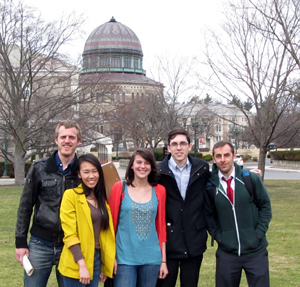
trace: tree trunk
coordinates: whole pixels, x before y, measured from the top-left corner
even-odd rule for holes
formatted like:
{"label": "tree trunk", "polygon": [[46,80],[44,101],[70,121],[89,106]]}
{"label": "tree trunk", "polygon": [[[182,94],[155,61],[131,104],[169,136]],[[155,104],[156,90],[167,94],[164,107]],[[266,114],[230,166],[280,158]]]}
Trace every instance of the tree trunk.
{"label": "tree trunk", "polygon": [[16,141],[14,157],[14,165],[15,183],[17,185],[24,185],[25,171],[25,154],[23,149],[21,145]]}
{"label": "tree trunk", "polygon": [[264,179],[265,169],[265,162],[267,151],[266,147],[264,146],[262,147],[260,147],[259,158],[258,167],[262,172],[262,179]]}

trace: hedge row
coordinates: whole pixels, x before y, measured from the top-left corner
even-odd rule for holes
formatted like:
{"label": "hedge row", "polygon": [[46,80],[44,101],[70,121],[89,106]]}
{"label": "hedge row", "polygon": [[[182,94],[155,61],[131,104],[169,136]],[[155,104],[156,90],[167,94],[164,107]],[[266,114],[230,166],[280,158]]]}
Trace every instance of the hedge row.
{"label": "hedge row", "polygon": [[279,151],[271,152],[271,157],[275,160],[283,160],[296,161],[300,161],[300,150],[295,150],[297,151]]}
{"label": "hedge row", "polygon": [[[13,164],[10,162],[8,162],[7,165],[7,174],[10,178],[14,178],[14,171]],[[4,162],[0,162],[0,177],[2,177],[4,170]],[[25,166],[25,175],[26,175],[32,163],[26,163]]]}
{"label": "hedge row", "polygon": [[[156,150],[154,153],[154,154],[156,161],[162,161],[164,157],[163,156],[163,150]],[[212,159],[212,155],[208,154],[204,156],[203,155],[201,152],[197,152],[196,156],[198,156],[196,157],[202,159],[206,161],[211,161]],[[194,152],[190,151],[192,152],[189,152],[189,155],[193,157],[194,157]]]}

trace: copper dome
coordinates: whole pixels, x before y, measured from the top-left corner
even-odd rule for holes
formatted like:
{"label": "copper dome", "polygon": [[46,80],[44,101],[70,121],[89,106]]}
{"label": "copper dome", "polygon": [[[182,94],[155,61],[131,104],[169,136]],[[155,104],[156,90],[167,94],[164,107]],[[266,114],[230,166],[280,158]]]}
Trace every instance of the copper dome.
{"label": "copper dome", "polygon": [[92,73],[116,72],[141,74],[145,75],[145,71],[143,69],[143,57],[142,48],[139,39],[131,29],[124,25],[118,22],[113,17],[110,21],[94,29],[86,41],[83,54],[83,66],[81,74]]}
{"label": "copper dome", "polygon": [[142,55],[142,49],[140,41],[136,35],[131,29],[119,22],[118,22],[112,17],[110,21],[106,23],[101,25],[92,31],[85,44],[84,51],[83,55],[90,53],[103,53],[107,52],[126,53],[133,54]]}

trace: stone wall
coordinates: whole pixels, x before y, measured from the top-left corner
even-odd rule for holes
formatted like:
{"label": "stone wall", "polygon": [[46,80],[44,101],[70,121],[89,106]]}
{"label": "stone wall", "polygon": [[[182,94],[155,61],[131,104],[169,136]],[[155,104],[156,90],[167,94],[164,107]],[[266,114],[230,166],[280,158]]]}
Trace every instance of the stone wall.
{"label": "stone wall", "polygon": [[275,168],[292,169],[300,170],[300,161],[296,161],[280,160],[273,160],[273,167]]}

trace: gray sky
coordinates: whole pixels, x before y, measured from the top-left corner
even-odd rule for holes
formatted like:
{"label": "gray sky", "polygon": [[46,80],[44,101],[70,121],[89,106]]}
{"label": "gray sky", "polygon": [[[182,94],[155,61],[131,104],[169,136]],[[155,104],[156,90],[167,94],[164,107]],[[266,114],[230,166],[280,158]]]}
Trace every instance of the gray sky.
{"label": "gray sky", "polygon": [[198,56],[203,43],[203,30],[205,26],[213,27],[217,25],[220,18],[220,6],[221,0],[200,1],[198,0],[155,0],[149,1],[127,0],[104,1],[94,0],[53,0],[49,1],[33,0],[24,0],[25,3],[38,8],[46,19],[51,20],[59,17],[64,12],[69,13],[73,11],[79,14],[84,13],[87,18],[86,24],[83,28],[86,33],[85,37],[79,41],[74,48],[73,55],[82,54],[85,42],[90,33],[97,27],[110,20],[113,15],[118,22],[127,26],[135,32],[141,43],[144,55],[144,69],[147,69],[147,65],[155,55],[172,55],[187,56],[189,55]]}

